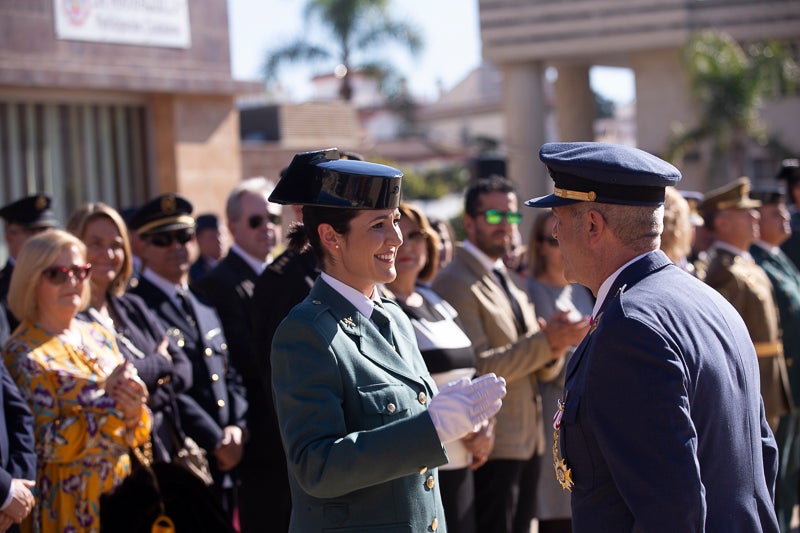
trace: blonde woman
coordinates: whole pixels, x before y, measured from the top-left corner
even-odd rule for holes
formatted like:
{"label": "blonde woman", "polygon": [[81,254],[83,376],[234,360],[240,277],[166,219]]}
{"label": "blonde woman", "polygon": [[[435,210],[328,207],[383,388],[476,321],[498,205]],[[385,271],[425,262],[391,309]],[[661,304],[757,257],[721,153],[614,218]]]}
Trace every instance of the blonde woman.
{"label": "blonde woman", "polygon": [[33,412],[37,459],[37,504],[27,525],[41,533],[95,533],[99,531],[99,501],[101,493],[111,490],[130,473],[129,448],[144,444],[150,438],[151,414],[146,405],[148,393],[135,368],[122,357],[112,336],[101,326],[80,321],[76,316],[88,304],[90,293],[88,279],[91,267],[86,261],[86,247],[74,236],[62,230],[49,230],[28,240],[20,252],[10,285],[8,307],[21,322],[5,346],[3,354],[6,366]]}

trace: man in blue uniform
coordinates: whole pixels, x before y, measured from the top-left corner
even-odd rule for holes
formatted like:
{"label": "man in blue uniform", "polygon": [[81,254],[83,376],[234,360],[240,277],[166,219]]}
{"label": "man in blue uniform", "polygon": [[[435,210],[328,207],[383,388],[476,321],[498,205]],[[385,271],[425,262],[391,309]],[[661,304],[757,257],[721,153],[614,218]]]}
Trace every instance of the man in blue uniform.
{"label": "man in blue uniform", "polygon": [[219,318],[214,310],[201,302],[188,288],[189,255],[187,246],[194,237],[195,219],[191,216],[192,206],[188,200],[176,194],[164,194],[144,204],[132,218],[131,225],[144,241],[143,258],[146,265],[138,285],[130,291],[139,295],[158,316],[167,330],[167,334],[173,336],[192,362],[193,372],[193,385],[187,392],[203,410],[192,416],[182,414],[181,421],[185,432],[207,451],[214,481],[213,488],[224,508],[232,518],[236,503],[237,466],[242,458],[245,437],[247,404],[241,378],[229,360],[227,344]]}
{"label": "man in blue uniform", "polygon": [[0,272],[0,321],[8,324],[0,324],[0,341],[4,342],[20,322],[5,307],[5,303],[16,257],[25,242],[32,236],[44,230],[57,227],[58,223],[51,208],[52,201],[49,196],[42,194],[34,194],[17,200],[0,208],[0,217],[4,222],[4,235],[8,250],[8,259],[6,264]]}
{"label": "man in blue uniform", "polygon": [[665,532],[723,531],[728,532],[779,531],[772,500],[777,467],[777,447],[765,417],[759,389],[758,359],[744,323],[738,313],[720,294],[670,262],[659,248],[666,185],[675,185],[681,177],[677,168],[648,153],[631,147],[601,143],[549,143],[542,146],[539,154],[554,182],[554,193],[525,202],[531,207],[552,207],[557,220],[554,231],[563,255],[566,279],[586,285],[597,298],[590,330],[568,364],[565,388],[554,418],[554,464],[559,482],[572,493],[573,532],[609,532],[632,531]]}

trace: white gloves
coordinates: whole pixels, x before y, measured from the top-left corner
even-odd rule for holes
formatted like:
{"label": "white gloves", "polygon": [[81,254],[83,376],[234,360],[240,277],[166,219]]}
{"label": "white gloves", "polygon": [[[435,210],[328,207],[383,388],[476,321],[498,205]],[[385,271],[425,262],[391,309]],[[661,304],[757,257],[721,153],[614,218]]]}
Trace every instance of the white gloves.
{"label": "white gloves", "polygon": [[455,441],[476,430],[476,427],[496,414],[502,406],[502,399],[506,394],[506,384],[504,378],[497,377],[493,372],[471,380],[465,377],[449,383],[440,389],[438,394],[434,396],[430,403],[428,410],[438,435],[442,443]]}

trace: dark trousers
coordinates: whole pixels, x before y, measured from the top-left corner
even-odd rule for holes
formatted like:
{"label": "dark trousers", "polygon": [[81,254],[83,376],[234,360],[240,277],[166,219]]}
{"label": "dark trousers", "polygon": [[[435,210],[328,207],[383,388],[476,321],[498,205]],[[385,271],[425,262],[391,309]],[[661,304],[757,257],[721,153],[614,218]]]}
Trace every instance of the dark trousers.
{"label": "dark trousers", "polygon": [[448,531],[460,533],[476,533],[475,500],[475,493],[473,472],[468,467],[454,470],[445,470],[439,469],[438,473],[440,490],[443,504]]}
{"label": "dark trousers", "polygon": [[488,461],[474,473],[477,530],[481,533],[512,533],[520,492],[520,483],[527,461],[498,459]]}
{"label": "dark trousers", "polygon": [[530,533],[531,526],[531,522],[536,516],[536,492],[541,464],[541,456],[535,454],[532,458],[525,462],[520,479],[518,503],[514,518],[513,529],[513,533]]}

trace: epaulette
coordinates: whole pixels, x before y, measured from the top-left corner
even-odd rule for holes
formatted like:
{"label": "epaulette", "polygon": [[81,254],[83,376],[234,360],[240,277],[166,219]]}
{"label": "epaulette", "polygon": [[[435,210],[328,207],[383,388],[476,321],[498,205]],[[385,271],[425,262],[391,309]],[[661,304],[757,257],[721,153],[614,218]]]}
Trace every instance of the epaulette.
{"label": "epaulette", "polygon": [[293,260],[296,255],[296,251],[288,249],[281,254],[281,255],[268,265],[268,269],[278,274],[283,274],[285,269],[289,263]]}

